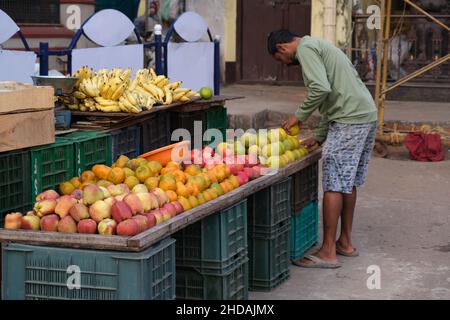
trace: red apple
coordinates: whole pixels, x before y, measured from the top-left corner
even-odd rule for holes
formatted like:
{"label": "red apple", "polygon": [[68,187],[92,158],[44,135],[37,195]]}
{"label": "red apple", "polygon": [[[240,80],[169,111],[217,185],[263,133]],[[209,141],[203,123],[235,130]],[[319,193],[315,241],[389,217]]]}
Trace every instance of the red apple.
{"label": "red apple", "polygon": [[69,215],[67,215],[60,220],[57,227],[58,232],[65,233],[77,233],[77,225],[74,219]]}
{"label": "red apple", "polygon": [[70,210],[69,213],[73,219],[77,222],[78,222],[84,219],[89,219],[90,217],[89,210],[84,204],[80,203],[77,203],[79,204],[75,204]]}
{"label": "red apple", "polygon": [[171,203],[168,203],[163,206],[163,209],[166,209],[171,216],[171,218],[175,217],[177,214],[177,210],[175,206]]}
{"label": "red apple", "polygon": [[175,207],[177,215],[183,213],[184,211],[184,209],[180,202],[176,201],[172,202],[173,203],[171,204]]}
{"label": "red apple", "polygon": [[145,215],[147,219],[148,223],[148,227],[149,229],[153,227],[157,224],[156,216],[154,215],[155,214],[150,212]]}
{"label": "red apple", "polygon": [[40,221],[40,229],[44,231],[53,232],[57,232],[58,230],[58,226],[60,219],[58,215],[54,214],[50,215],[48,215],[43,217]]}
{"label": "red apple", "polygon": [[94,220],[90,219],[86,219],[80,221],[77,226],[78,233],[83,234],[96,234],[97,232],[97,224]]}
{"label": "red apple", "polygon": [[140,214],[144,213],[144,211],[142,203],[140,199],[137,195],[133,193],[129,193],[123,200],[130,208],[132,213],[132,215]]}
{"label": "red apple", "polygon": [[36,231],[40,229],[40,219],[38,216],[32,215],[27,215],[21,218],[21,229],[28,230],[34,230]]}
{"label": "red apple", "polygon": [[59,198],[59,194],[56,191],[52,190],[48,190],[46,191],[41,193],[36,197],[36,201],[49,200],[55,200]]}
{"label": "red apple", "polygon": [[104,219],[106,220],[102,220],[98,225],[97,229],[100,235],[106,235],[104,236],[114,235],[116,234],[116,230],[117,224],[113,219]]}
{"label": "red apple", "polygon": [[138,233],[140,233],[148,229],[149,229],[149,223],[147,217],[143,215],[137,215],[132,218],[132,219],[136,221],[138,224],[139,229]]}
{"label": "red apple", "polygon": [[16,230],[21,228],[22,220],[22,214],[20,213],[10,213],[5,216],[5,222],[4,227],[5,229]]}
{"label": "red apple", "polygon": [[249,178],[247,174],[244,172],[242,171],[237,174],[237,177],[239,181],[241,186],[249,182]]}
{"label": "red apple", "polygon": [[130,207],[124,202],[119,201],[115,203],[114,203],[111,208],[111,214],[113,219],[118,223],[119,223],[128,219],[132,218],[132,212]]}
{"label": "red apple", "polygon": [[117,229],[117,235],[122,236],[135,236],[139,231],[139,226],[137,221],[133,219],[128,219],[118,224]]}
{"label": "red apple", "polygon": [[166,208],[160,208],[159,210],[163,217],[163,221],[165,222],[171,219],[172,217],[172,216]]}

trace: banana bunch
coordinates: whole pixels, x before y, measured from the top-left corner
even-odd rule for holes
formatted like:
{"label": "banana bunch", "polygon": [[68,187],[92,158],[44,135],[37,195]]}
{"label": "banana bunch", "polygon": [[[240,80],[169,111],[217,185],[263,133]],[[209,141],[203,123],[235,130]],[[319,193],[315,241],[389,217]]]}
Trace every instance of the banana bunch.
{"label": "banana bunch", "polygon": [[118,112],[139,113],[146,110],[150,110],[155,104],[165,105],[169,105],[176,102],[189,102],[193,96],[198,96],[198,93],[189,89],[181,88],[181,81],[170,83],[168,78],[162,75],[158,76],[153,69],[141,69],[137,71],[134,79],[131,79],[131,68],[124,70],[117,68],[111,70],[103,69],[93,73],[91,69],[87,67],[82,67],[73,75],[80,78],[72,95],[77,102],[69,104],[69,109],[74,110],[87,111]]}

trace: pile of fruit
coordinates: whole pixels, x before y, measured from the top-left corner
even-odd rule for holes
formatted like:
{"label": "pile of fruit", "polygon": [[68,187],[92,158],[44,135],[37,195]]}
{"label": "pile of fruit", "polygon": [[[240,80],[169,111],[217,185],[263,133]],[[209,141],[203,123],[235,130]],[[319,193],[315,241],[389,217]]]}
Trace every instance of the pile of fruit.
{"label": "pile of fruit", "polygon": [[[185,164],[170,162],[163,168],[160,163],[140,158],[132,159],[122,156],[110,167],[103,165],[95,165],[88,171],[83,172],[80,177],[75,177],[60,185],[60,194],[53,190],[48,190],[37,196],[33,211],[23,216],[20,212],[7,215],[5,221],[5,229],[16,229],[39,230],[55,232],[129,236],[133,236],[170,219],[183,212],[201,205],[237,188],[249,181],[249,177],[245,172],[243,164],[241,172],[235,167],[226,165],[221,157],[215,157],[212,149],[206,148],[202,150],[192,150],[192,159],[199,160],[193,156],[200,154],[204,155],[199,164]],[[215,160],[206,164],[205,159]]]}
{"label": "pile of fruit", "polygon": [[180,88],[181,82],[177,82],[169,83],[169,79],[162,75],[158,76],[153,69],[141,69],[137,71],[134,79],[131,79],[131,69],[124,70],[116,68],[111,70],[103,69],[94,73],[91,69],[85,66],[76,71],[74,76],[79,78],[72,95],[73,100],[68,106],[70,110],[89,111],[93,112],[97,111],[109,113],[114,112],[139,113],[146,110],[150,110],[155,104],[165,105],[169,105],[176,102],[189,102],[194,96],[199,96],[197,92],[184,88]]}
{"label": "pile of fruit", "polygon": [[300,145],[300,142],[297,136],[299,130],[298,127],[291,128],[290,136],[283,128],[267,130],[260,130],[254,133],[245,132],[240,138],[230,142],[222,143],[217,146],[217,152],[226,158],[235,155],[239,156],[248,155],[254,162],[258,160],[262,164],[272,169],[278,169],[283,167],[290,163],[301,159],[309,153],[308,149]]}

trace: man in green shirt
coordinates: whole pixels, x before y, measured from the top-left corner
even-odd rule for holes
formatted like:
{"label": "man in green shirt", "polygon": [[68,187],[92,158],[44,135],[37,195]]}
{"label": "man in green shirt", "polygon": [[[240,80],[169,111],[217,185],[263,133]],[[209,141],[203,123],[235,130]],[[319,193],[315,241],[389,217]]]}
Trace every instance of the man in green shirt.
{"label": "man in green shirt", "polygon": [[[323,152],[323,220],[324,236],[323,243],[319,251],[294,262],[297,266],[312,268],[336,268],[340,267],[336,254],[353,257],[359,254],[353,245],[351,236],[354,212],[357,196],[357,188],[364,184],[367,169],[376,134],[377,122],[377,109],[371,96],[348,57],[339,49],[325,40],[308,36],[302,38],[287,30],[280,30],[270,33],[268,40],[268,51],[275,59],[287,65],[301,65],[305,85],[308,89],[308,96],[296,113],[282,125],[288,132],[294,125],[299,125],[308,119],[315,110],[319,111],[322,118],[313,138],[307,139],[304,143],[308,148],[320,145],[326,140]],[[338,219],[341,218],[341,234],[336,242]]]}

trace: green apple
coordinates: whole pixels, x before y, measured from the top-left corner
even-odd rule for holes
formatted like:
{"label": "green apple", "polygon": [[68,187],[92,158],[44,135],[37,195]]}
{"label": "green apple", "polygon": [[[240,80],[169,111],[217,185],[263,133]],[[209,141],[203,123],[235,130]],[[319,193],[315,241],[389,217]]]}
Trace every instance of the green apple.
{"label": "green apple", "polygon": [[248,154],[251,155],[258,155],[260,151],[259,147],[257,145],[253,145],[248,148]]}
{"label": "green apple", "polygon": [[284,155],[288,157],[289,161],[290,162],[294,162],[296,159],[296,157],[293,151],[289,150],[287,150]]}
{"label": "green apple", "polygon": [[280,157],[276,156],[271,156],[271,157],[267,159],[267,166],[272,169],[277,169],[281,168],[281,164]]}
{"label": "green apple", "polygon": [[248,148],[251,146],[256,145],[257,141],[257,137],[256,134],[254,134],[246,132],[244,135],[242,135],[240,140],[243,145],[247,148]]}
{"label": "green apple", "polygon": [[284,150],[289,151],[287,150],[292,150],[294,149],[294,145],[292,141],[289,139],[287,139],[283,141],[283,144]]}
{"label": "green apple", "polygon": [[268,133],[269,142],[272,143],[279,142],[281,137],[280,135],[280,131],[277,129],[271,129]]}
{"label": "green apple", "polygon": [[237,155],[245,155],[245,150],[246,152],[245,146],[239,141],[235,141],[234,144],[234,154]]}

